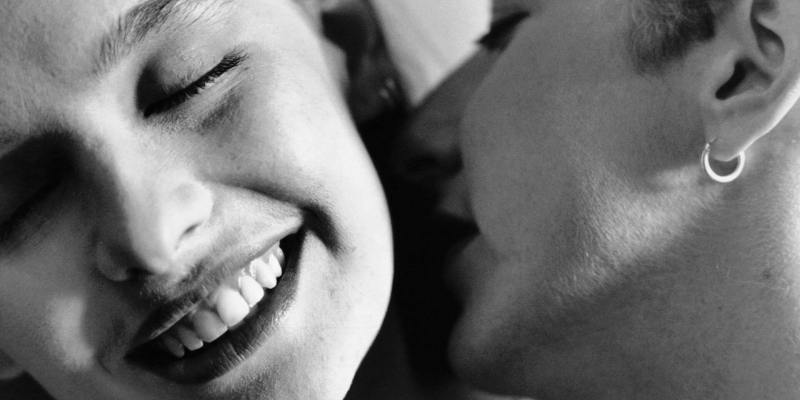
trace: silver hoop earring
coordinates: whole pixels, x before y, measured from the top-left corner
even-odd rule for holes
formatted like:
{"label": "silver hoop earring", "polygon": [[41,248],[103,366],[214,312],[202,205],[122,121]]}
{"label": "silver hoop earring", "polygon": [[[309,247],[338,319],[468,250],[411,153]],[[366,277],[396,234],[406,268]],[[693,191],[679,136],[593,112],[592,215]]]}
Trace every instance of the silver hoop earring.
{"label": "silver hoop earring", "polygon": [[728,183],[733,181],[738,178],[743,170],[745,163],[745,155],[743,151],[736,156],[737,165],[734,171],[727,175],[718,175],[713,169],[710,164],[710,155],[711,143],[707,143],[702,153],[701,160],[701,164],[704,172],[714,181],[722,183]]}

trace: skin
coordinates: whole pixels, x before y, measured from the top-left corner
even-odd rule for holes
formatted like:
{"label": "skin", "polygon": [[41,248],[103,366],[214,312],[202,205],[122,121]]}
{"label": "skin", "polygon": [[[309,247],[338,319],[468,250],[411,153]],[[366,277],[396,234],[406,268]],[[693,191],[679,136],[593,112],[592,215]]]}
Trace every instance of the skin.
{"label": "skin", "polygon": [[[475,224],[479,232],[456,251],[445,274],[464,309],[450,340],[450,359],[457,373],[468,382],[493,392],[547,399],[708,399],[797,398],[800,367],[798,360],[798,234],[797,203],[798,145],[797,68],[798,30],[787,22],[799,14],[792,2],[775,1],[770,13],[748,1],[738,1],[720,25],[714,39],[693,46],[686,55],[656,75],[636,70],[626,46],[630,0],[494,1],[495,20],[520,11],[531,15],[510,36],[507,48],[479,53],[435,93],[431,107],[470,97],[462,118],[434,111],[410,125],[399,148],[401,173],[435,186],[440,196],[438,211]],[[715,139],[714,158],[722,162],[745,150],[748,159],[743,176],[730,184],[713,183],[698,166],[704,144]],[[738,60],[752,62],[736,80],[734,71]],[[757,35],[756,27],[775,35]],[[720,96],[722,86],[731,90]]]}
{"label": "skin", "polygon": [[[451,300],[451,295],[436,281],[423,283],[417,282],[419,270],[427,274],[441,273],[441,268],[432,262],[443,259],[446,248],[464,237],[463,228],[453,227],[450,232],[430,231],[429,226],[448,226],[448,221],[432,221],[427,209],[423,215],[418,211],[405,211],[419,220],[411,222],[403,221],[422,232],[401,231],[400,223],[395,225],[397,236],[408,235],[415,238],[414,244],[406,246],[422,254],[423,259],[398,266],[397,283],[407,274],[411,287],[402,287],[398,290],[417,290],[416,299],[424,299],[415,311],[424,313],[412,321],[404,320],[390,310],[383,328],[359,372],[363,380],[371,372],[393,360],[393,382],[406,389],[406,393],[398,395],[399,389],[391,388],[385,393],[387,371],[378,372],[382,380],[372,379],[381,384],[364,398],[388,398],[395,394],[396,398],[435,399],[511,400],[512,397],[499,396],[477,390],[466,381],[457,379],[448,369],[433,379],[429,371],[419,371],[413,368],[404,375],[403,367],[407,367],[410,351],[424,352],[425,365],[430,369],[438,360],[438,342],[429,342],[420,349],[405,345],[398,333],[408,335],[412,325],[423,325],[414,331],[416,335],[433,335],[449,326],[452,312],[440,304]],[[458,189],[460,182],[449,175],[461,167],[455,139],[459,121],[472,96],[497,57],[494,53],[479,51],[466,63],[436,89],[408,118],[402,136],[393,144],[394,158],[402,160],[397,169],[406,187],[418,193],[422,190],[430,190],[429,184],[444,184],[448,189],[439,189],[443,195],[438,202],[438,213],[465,219],[465,205]],[[421,374],[429,380],[425,385],[414,385],[414,381],[402,381]],[[395,321],[405,324],[401,326],[392,326]],[[389,357],[393,349],[396,355]]]}
{"label": "skin", "polygon": [[[291,1],[196,2],[191,17],[151,34],[107,68],[97,69],[98,39],[118,17],[140,3],[136,0],[47,2],[25,0],[0,3],[0,152],[4,170],[0,172],[0,222],[5,227],[9,216],[47,182],[39,172],[58,154],[59,167],[68,171],[0,245],[0,368],[25,370],[55,397],[62,399],[246,398],[251,399],[343,399],[357,366],[377,332],[388,302],[392,255],[388,216],[378,180],[344,107],[336,51],[320,37],[304,12]],[[137,330],[156,307],[180,294],[204,258],[247,251],[254,236],[295,224],[309,231],[299,265],[296,297],[272,327],[264,344],[233,370],[209,382],[179,385],[135,366],[125,358]],[[171,95],[153,81],[180,88],[206,73],[236,48],[248,57],[184,103],[145,116],[143,108]],[[29,147],[17,158],[7,156],[35,138],[49,150],[34,158]],[[13,185],[21,172],[31,175],[25,185]]]}
{"label": "skin", "polygon": [[[441,273],[440,263],[448,246],[465,235],[459,228],[448,233],[430,230],[430,224],[442,225],[443,221],[431,221],[427,196],[419,196],[424,189],[417,186],[436,181],[458,166],[449,163],[457,158],[425,157],[424,152],[414,153],[421,157],[404,163],[399,174],[388,175],[384,182],[396,220],[393,226],[396,237],[404,239],[395,243],[397,268],[394,297],[381,330],[357,374],[346,400],[374,399],[479,400],[514,400],[523,398],[493,395],[476,389],[453,375],[444,358],[445,342],[438,339],[447,332],[452,322],[451,296],[434,274]],[[407,156],[411,147],[431,146],[442,152],[456,152],[452,138],[465,107],[495,58],[491,52],[479,52],[474,58],[450,77],[419,106],[407,116],[402,136],[393,144],[390,152],[375,154],[376,159],[386,161]],[[426,275],[425,282],[420,282],[420,274]]]}
{"label": "skin", "polygon": [[[393,231],[398,239],[395,243],[397,272],[395,276],[393,297],[383,325],[367,356],[362,363],[346,399],[351,400],[369,399],[486,400],[511,400],[512,398],[490,394],[476,389],[453,375],[446,361],[446,338],[455,314],[452,297],[444,288],[441,277],[441,263],[448,246],[464,234],[457,228],[447,233],[430,229],[432,225],[442,225],[441,221],[431,221],[428,209],[432,198],[417,185],[434,180],[432,175],[452,169],[452,165],[438,165],[435,159],[418,160],[399,176],[395,174],[393,160],[410,145],[409,140],[418,133],[421,141],[434,136],[443,136],[442,144],[447,143],[463,111],[489,63],[472,62],[460,70],[421,104],[404,115],[401,124],[384,115],[377,130],[405,126],[406,130],[400,140],[388,144],[384,141],[369,141],[370,131],[362,132],[380,171],[385,171],[382,177],[393,214]],[[436,128],[447,132],[432,132]]]}

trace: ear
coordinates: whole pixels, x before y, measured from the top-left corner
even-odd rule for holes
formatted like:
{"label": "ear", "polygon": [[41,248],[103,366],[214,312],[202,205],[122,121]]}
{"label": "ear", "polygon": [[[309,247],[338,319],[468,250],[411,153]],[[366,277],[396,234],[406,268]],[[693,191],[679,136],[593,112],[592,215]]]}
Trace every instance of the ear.
{"label": "ear", "polygon": [[734,0],[732,6],[719,18],[715,36],[691,53],[696,56],[686,61],[695,63],[696,74],[701,80],[696,86],[700,91],[700,104],[704,120],[706,142],[711,144],[711,157],[720,161],[730,161],[761,137],[773,130],[783,119],[800,97],[800,13],[800,0]]}
{"label": "ear", "polygon": [[322,21],[323,31],[328,40],[337,45],[346,54],[348,79],[347,98],[352,118],[359,124],[372,120],[385,112],[398,111],[404,106],[404,98],[394,66],[389,57],[388,51],[385,45],[377,16],[367,0],[327,0],[322,6]]}
{"label": "ear", "polygon": [[18,377],[25,372],[10,358],[4,352],[0,351],[0,381],[13,379]]}

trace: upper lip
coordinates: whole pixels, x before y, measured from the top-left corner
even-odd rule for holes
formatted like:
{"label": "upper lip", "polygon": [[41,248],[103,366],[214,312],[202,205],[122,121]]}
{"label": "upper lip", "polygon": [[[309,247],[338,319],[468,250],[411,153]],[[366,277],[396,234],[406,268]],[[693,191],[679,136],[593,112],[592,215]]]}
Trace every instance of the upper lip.
{"label": "upper lip", "polygon": [[479,229],[474,221],[470,221],[457,219],[449,220],[448,228],[450,241],[448,241],[442,263],[442,270],[444,282],[449,290],[455,290],[453,277],[454,265],[463,255],[464,250],[473,243],[479,237],[480,233]]}
{"label": "upper lip", "polygon": [[264,254],[273,246],[286,237],[299,231],[300,225],[298,223],[285,226],[280,229],[272,231],[257,239],[226,252],[222,255],[211,254],[196,267],[199,271],[199,275],[195,278],[191,288],[167,302],[157,307],[143,322],[133,339],[130,351],[156,338],[170,328],[199,304],[206,299],[208,295],[226,279],[248,265],[253,260]]}

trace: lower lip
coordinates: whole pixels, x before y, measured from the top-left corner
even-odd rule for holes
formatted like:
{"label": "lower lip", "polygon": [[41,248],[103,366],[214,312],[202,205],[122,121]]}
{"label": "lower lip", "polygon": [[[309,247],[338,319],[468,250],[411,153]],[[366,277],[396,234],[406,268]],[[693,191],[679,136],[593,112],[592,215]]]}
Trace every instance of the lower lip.
{"label": "lower lip", "polygon": [[278,327],[293,302],[299,282],[298,265],[303,251],[304,237],[303,233],[299,233],[291,252],[286,252],[289,256],[285,271],[276,289],[265,291],[265,298],[258,304],[256,313],[235,330],[227,333],[212,343],[206,345],[196,354],[187,354],[184,358],[176,360],[157,360],[135,361],[148,371],[171,381],[181,384],[204,384],[225,375],[241,364],[260,349]]}

